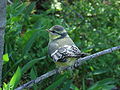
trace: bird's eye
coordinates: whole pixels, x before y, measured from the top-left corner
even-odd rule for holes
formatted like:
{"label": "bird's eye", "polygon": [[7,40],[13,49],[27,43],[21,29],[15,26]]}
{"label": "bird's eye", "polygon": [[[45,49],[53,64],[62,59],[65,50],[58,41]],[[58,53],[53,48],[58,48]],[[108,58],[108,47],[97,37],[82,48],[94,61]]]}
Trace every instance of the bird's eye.
{"label": "bird's eye", "polygon": [[52,33],[55,33],[55,31],[52,31]]}
{"label": "bird's eye", "polygon": [[61,35],[61,34],[55,31],[51,31],[52,33],[56,35],[57,33],[57,35]]}

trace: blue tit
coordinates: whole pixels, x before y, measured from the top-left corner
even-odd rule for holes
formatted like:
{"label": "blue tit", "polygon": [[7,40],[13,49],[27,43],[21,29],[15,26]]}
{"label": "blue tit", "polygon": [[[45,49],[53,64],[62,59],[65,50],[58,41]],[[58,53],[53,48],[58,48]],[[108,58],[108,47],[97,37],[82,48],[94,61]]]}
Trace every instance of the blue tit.
{"label": "blue tit", "polygon": [[69,36],[67,32],[64,28],[65,27],[63,27],[59,25],[56,25],[52,27],[48,30],[49,34],[49,40],[48,49],[48,53],[55,63],[57,67],[60,67],[69,66],[73,64],[74,64],[75,60],[78,58],[86,56],[86,54],[81,52],[79,49],[72,40]]}

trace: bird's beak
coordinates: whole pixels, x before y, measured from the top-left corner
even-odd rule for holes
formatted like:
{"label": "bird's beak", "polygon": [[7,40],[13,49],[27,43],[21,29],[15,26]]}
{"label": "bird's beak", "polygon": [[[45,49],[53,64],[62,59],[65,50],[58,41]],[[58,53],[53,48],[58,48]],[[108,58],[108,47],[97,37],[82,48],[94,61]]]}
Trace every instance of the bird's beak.
{"label": "bird's beak", "polygon": [[49,30],[48,28],[47,32],[51,32],[50,28]]}

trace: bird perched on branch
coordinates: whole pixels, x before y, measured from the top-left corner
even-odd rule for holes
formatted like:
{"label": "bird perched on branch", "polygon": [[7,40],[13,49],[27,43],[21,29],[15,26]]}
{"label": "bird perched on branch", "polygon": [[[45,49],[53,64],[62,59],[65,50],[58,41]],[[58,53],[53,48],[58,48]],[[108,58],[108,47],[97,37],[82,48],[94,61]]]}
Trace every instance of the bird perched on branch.
{"label": "bird perched on branch", "polygon": [[73,64],[76,59],[82,57],[86,56],[86,54],[81,52],[78,47],[77,47],[69,36],[64,28],[65,27],[63,27],[59,25],[56,25],[52,27],[48,30],[49,34],[49,41],[48,48],[48,52],[50,56],[58,67],[69,66]]}

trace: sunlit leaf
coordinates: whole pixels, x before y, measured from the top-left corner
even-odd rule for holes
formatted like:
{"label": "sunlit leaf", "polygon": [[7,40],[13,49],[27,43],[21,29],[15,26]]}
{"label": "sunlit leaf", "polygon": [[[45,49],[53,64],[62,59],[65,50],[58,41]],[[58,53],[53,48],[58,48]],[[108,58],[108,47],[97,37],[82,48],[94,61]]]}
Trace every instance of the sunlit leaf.
{"label": "sunlit leaf", "polygon": [[16,71],[10,81],[10,85],[13,85],[11,86],[16,87],[18,84],[21,78],[21,73],[22,75],[21,70],[19,66]]}
{"label": "sunlit leaf", "polygon": [[6,54],[3,55],[3,61],[8,62],[9,61],[9,57],[7,52]]}

